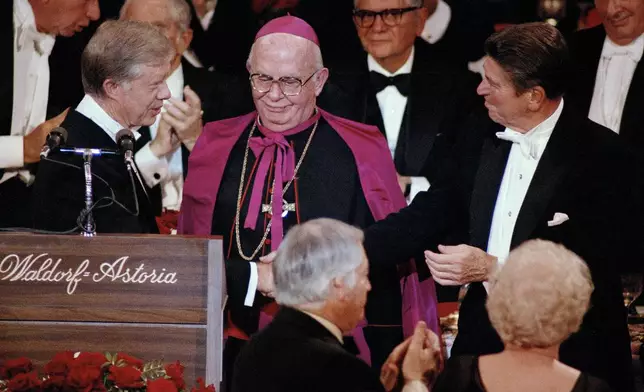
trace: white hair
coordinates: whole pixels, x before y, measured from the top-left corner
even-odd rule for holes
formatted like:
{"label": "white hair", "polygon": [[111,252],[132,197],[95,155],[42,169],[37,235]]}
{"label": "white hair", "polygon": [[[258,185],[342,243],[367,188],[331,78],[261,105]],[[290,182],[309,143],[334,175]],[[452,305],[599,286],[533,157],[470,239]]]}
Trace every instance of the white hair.
{"label": "white hair", "polygon": [[280,305],[294,306],[301,305],[318,306],[328,299],[329,289],[333,279],[342,278],[349,287],[353,287],[357,281],[355,270],[363,263],[364,251],[362,246],[363,234],[361,230],[336,220],[325,218],[320,218],[293,227],[287,234],[279,248],[272,266],[275,283],[275,299]]}
{"label": "white hair", "polygon": [[[408,0],[408,5],[411,7],[422,7],[424,4],[424,0]],[[359,0],[354,0],[354,8],[357,8],[357,4]]]}
{"label": "white hair", "polygon": [[289,45],[293,42],[297,42],[303,40],[307,42],[307,50],[311,51],[313,56],[313,64],[316,71],[324,67],[323,60],[321,52],[320,47],[312,42],[304,38],[297,36],[289,34],[283,33],[275,33],[270,35],[262,37],[258,40],[252,44],[247,60],[247,65],[249,69],[255,52],[256,44],[265,40],[270,40],[275,43],[274,38],[280,38],[290,39],[294,40],[286,44]]}
{"label": "white hair", "polygon": [[[190,28],[191,18],[191,12],[190,7],[186,0],[165,0],[166,4],[168,8],[171,20],[175,22],[180,31],[185,32]],[[127,10],[132,3],[136,1],[143,1],[141,0],[126,0],[120,11],[120,17],[123,18],[127,12]]]}

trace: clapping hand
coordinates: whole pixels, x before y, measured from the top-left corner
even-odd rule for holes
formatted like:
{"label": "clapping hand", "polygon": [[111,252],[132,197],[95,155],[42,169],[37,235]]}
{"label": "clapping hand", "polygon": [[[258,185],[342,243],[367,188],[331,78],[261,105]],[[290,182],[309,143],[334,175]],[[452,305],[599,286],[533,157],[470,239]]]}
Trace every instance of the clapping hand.
{"label": "clapping hand", "polygon": [[187,85],[184,89],[185,101],[181,101],[174,98],[170,98],[163,107],[167,110],[162,115],[162,119],[166,121],[172,127],[173,131],[181,142],[191,151],[201,133],[203,127],[202,118],[203,113],[200,100],[197,94]]}

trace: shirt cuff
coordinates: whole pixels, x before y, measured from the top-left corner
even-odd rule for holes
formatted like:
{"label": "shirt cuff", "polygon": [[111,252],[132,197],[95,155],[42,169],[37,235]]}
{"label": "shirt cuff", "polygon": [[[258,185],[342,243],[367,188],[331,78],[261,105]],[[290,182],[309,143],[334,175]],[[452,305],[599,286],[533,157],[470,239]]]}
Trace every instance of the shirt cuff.
{"label": "shirt cuff", "polygon": [[407,382],[404,386],[402,390],[402,392],[428,392],[429,390],[428,388],[422,381],[418,380],[412,380],[414,381]]}
{"label": "shirt cuff", "polygon": [[[505,256],[496,256],[497,260],[496,268],[495,269],[494,274],[496,275],[506,262],[508,255],[503,255]],[[494,276],[492,277],[488,277],[488,280],[483,282],[483,285],[486,290],[487,293],[489,293],[490,286],[491,282],[493,282],[495,278]]]}
{"label": "shirt cuff", "polygon": [[248,285],[248,290],[245,298],[244,305],[252,308],[254,301],[255,297],[258,283],[258,275],[257,264],[253,262],[250,262],[250,277]]}
{"label": "shirt cuff", "polygon": [[165,157],[156,157],[150,148],[150,143],[148,143],[138,151],[135,156],[135,162],[148,187],[152,188],[167,177],[169,172],[169,166]]}
{"label": "shirt cuff", "polygon": [[419,192],[427,191],[431,185],[425,177],[411,177],[411,181],[410,190],[408,198],[409,204]]}
{"label": "shirt cuff", "polygon": [[0,168],[22,168],[24,165],[24,151],[23,136],[0,136]]}

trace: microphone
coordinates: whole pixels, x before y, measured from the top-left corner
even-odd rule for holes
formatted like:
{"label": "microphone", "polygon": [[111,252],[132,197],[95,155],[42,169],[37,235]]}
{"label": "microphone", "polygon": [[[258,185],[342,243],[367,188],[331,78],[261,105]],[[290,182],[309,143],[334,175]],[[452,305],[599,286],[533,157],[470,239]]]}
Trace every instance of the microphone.
{"label": "microphone", "polygon": [[47,135],[45,143],[41,150],[40,154],[40,158],[43,159],[47,158],[50,153],[60,146],[65,144],[68,136],[68,132],[64,128],[60,127],[56,127]]}
{"label": "microphone", "polygon": [[135,138],[133,133],[128,129],[123,129],[118,131],[116,135],[116,141],[120,151],[124,154],[124,160],[127,162],[132,162],[135,145]]}
{"label": "microphone", "polygon": [[[125,162],[131,177],[133,171],[147,199],[150,200],[146,187],[141,177],[133,158],[135,143],[135,138],[133,133],[128,129],[122,129],[116,133],[116,139],[119,150],[123,153]],[[136,189],[134,189],[134,196],[135,200],[138,200],[136,193]],[[137,207],[137,215],[138,213],[138,205]]]}

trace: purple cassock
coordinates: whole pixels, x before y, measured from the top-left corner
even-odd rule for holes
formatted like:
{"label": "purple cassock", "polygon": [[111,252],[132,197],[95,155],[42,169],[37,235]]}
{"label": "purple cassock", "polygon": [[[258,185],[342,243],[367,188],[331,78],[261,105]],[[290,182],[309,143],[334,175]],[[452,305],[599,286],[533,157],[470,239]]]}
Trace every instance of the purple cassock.
{"label": "purple cassock", "polygon": [[[184,186],[183,200],[179,222],[179,233],[208,236],[212,233],[214,210],[223,176],[231,151],[242,135],[253,122],[257,121],[257,112],[242,116],[206,124],[203,132],[189,158],[189,174]],[[317,118],[322,117],[347,145],[354,157],[359,179],[369,209],[375,220],[380,220],[406,206],[404,198],[398,184],[396,172],[384,137],[377,128],[335,116],[318,108]],[[419,282],[414,261],[399,267],[403,304],[402,308],[403,332],[405,337],[412,335],[416,323],[422,319],[433,331],[438,333],[439,329],[434,282],[431,278]],[[361,328],[368,324],[364,322],[353,333],[357,345],[360,350],[360,357],[369,362],[370,354]],[[283,233],[271,232],[271,249],[276,249],[282,238]],[[271,231],[277,226],[281,227],[281,214],[274,214],[271,218],[273,226]],[[285,166],[289,166],[293,158],[284,153],[281,158]],[[270,316],[264,313],[260,319],[260,328],[270,320]],[[286,182],[290,170],[277,170],[285,175],[279,180]],[[251,222],[246,222],[245,227],[252,227]]]}

